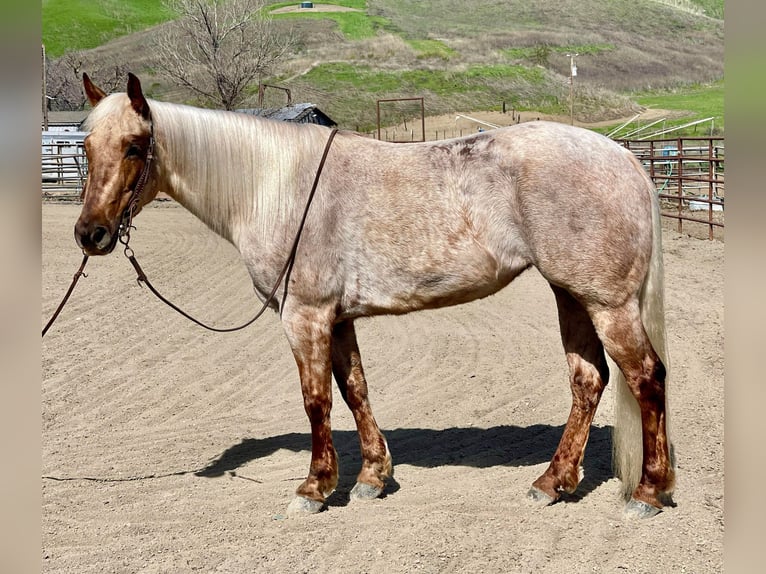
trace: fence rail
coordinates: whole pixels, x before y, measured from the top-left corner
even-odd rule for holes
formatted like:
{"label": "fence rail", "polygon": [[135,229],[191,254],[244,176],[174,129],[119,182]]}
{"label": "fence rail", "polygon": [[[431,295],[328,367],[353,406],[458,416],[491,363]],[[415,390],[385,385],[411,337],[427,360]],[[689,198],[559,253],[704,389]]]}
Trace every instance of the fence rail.
{"label": "fence rail", "polygon": [[82,146],[74,146],[69,143],[58,144],[54,143],[47,143],[42,147],[41,162],[42,190],[43,198],[66,200],[79,198],[87,176],[87,161]]}
{"label": "fence rail", "polygon": [[724,201],[725,197],[724,172],[725,158],[724,137],[700,137],[648,140],[615,140],[633,153],[646,169],[656,186],[661,203],[663,217],[677,220],[677,231],[682,232],[684,222],[707,225],[709,240],[714,238],[714,228],[724,228]]}

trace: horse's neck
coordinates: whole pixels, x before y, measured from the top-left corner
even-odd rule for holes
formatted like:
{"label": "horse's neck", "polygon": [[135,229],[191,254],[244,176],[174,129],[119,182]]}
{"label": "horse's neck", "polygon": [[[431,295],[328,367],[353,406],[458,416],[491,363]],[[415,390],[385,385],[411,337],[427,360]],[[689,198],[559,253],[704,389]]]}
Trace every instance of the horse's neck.
{"label": "horse's neck", "polygon": [[242,129],[226,130],[227,122],[235,124],[229,117],[210,115],[204,123],[194,114],[207,112],[179,106],[172,109],[174,126],[165,130],[158,128],[158,191],[164,191],[219,235],[236,244],[240,229],[249,224],[253,214],[253,196],[255,187],[253,161],[242,150],[241,137]]}
{"label": "horse's neck", "polygon": [[233,242],[233,230],[229,222],[224,221],[208,208],[209,200],[207,196],[212,192],[208,186],[196,186],[182,175],[172,170],[163,170],[157,180],[161,182],[158,190],[165,193],[214,231],[226,239]]}
{"label": "horse's neck", "polygon": [[300,190],[310,184],[306,182],[305,157],[318,160],[326,134],[312,126],[299,127],[288,124],[274,123],[238,114],[224,114],[180,106],[170,108],[164,119],[174,125],[163,130],[163,126],[157,126],[160,191],[164,191],[217,233],[239,247],[246,229],[249,241],[255,239],[267,249],[269,242],[283,242],[283,228],[291,230],[299,217],[303,200]]}

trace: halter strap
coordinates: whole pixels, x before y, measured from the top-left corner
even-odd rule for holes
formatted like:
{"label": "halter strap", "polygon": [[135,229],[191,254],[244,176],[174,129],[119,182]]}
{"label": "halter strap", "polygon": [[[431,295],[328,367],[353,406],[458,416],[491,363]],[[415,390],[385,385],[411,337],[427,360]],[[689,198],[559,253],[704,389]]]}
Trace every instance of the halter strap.
{"label": "halter strap", "polygon": [[42,331],[42,337],[44,337],[49,329],[56,319],[65,305],[73,291],[80,277],[87,277],[87,275],[83,272],[89,257],[87,254],[84,254],[81,264],[78,270],[74,275],[72,281],[61,302],[45,326]]}

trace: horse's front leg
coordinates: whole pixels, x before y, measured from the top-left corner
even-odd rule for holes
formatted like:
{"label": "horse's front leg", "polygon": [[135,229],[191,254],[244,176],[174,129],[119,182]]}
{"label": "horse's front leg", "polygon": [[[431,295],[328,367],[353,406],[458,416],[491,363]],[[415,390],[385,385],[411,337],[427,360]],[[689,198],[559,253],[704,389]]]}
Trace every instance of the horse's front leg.
{"label": "horse's front leg", "polygon": [[359,438],[362,458],[362,466],[355,485],[350,494],[351,499],[374,499],[382,494],[387,479],[393,474],[392,459],[386,442],[375,420],[368,398],[368,391],[358,347],[353,321],[346,321],[335,326],[333,330],[332,353],[333,373],[342,396],[354,416]]}
{"label": "horse's front leg", "polygon": [[332,405],[331,380],[331,356],[332,314],[330,310],[313,308],[299,308],[283,313],[283,324],[298,367],[305,410],[311,424],[312,446],[311,461],[308,476],[296,491],[296,497],[287,508],[289,513],[315,513],[321,510],[327,497],[334,491],[338,481],[338,468],[337,455],[332,442],[330,413]]}

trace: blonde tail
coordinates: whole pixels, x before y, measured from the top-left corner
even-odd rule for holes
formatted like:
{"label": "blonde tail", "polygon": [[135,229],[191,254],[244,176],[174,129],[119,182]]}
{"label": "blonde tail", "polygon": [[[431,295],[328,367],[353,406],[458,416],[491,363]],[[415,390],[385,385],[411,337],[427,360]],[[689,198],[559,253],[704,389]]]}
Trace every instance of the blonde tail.
{"label": "blonde tail", "polygon": [[[612,382],[615,388],[615,400],[613,436],[613,463],[615,474],[622,482],[623,494],[628,498],[641,479],[643,454],[642,439],[642,426],[639,406],[628,386],[622,372],[611,359],[608,359]],[[662,238],[658,200],[655,188],[651,184],[652,210],[653,246],[648,272],[640,294],[641,318],[646,332],[655,351],[659,356],[667,371],[666,382],[666,429],[670,437],[670,429],[668,411],[668,391],[670,384],[670,367],[667,346],[664,313],[664,279],[662,249]],[[671,464],[675,466],[671,440]]]}

